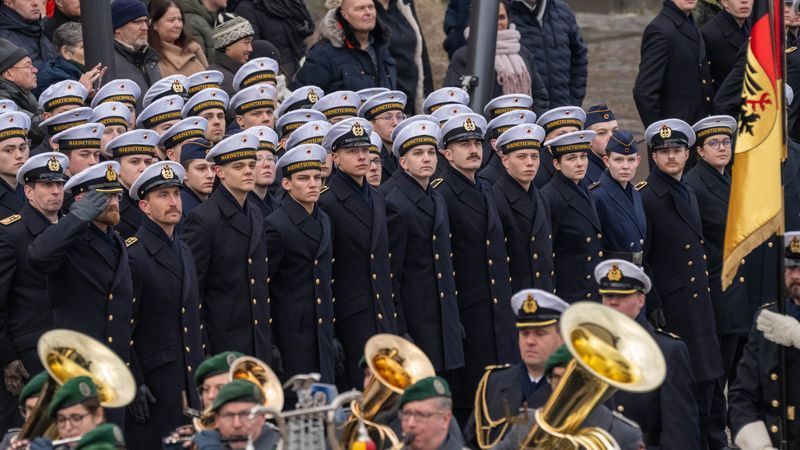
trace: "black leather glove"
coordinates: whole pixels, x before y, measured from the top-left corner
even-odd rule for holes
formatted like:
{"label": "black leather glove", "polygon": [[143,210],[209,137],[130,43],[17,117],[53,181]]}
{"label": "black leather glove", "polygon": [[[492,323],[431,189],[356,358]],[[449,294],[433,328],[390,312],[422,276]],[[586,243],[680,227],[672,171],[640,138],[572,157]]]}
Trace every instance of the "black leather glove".
{"label": "black leather glove", "polygon": [[107,195],[96,191],[91,191],[75,202],[71,208],[70,213],[79,219],[84,222],[89,222],[93,220],[105,210],[108,204]]}
{"label": "black leather glove", "polygon": [[18,359],[11,362],[4,367],[2,373],[6,390],[14,396],[18,396],[24,385],[30,377],[29,373],[24,366],[21,360]]}
{"label": "black leather glove", "polygon": [[666,320],[662,309],[658,308],[648,313],[648,319],[655,328],[659,329],[666,327]]}
{"label": "black leather glove", "polygon": [[133,419],[139,424],[145,424],[150,420],[149,406],[150,402],[155,404],[156,400],[146,385],[142,385],[137,388],[137,393],[133,401],[129,404],[127,408]]}

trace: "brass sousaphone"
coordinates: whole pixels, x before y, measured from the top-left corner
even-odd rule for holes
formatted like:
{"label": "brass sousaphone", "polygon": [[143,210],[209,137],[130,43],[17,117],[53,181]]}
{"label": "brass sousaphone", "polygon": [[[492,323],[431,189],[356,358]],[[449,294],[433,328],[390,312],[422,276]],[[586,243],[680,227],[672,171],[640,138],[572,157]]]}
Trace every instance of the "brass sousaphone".
{"label": "brass sousaphone", "polygon": [[535,422],[520,449],[539,448],[553,450],[562,450],[584,448],[588,450],[602,450],[619,449],[618,445],[607,431],[594,427],[582,427],[583,422],[595,407],[606,400],[617,390],[635,393],[643,393],[656,389],[662,384],[666,374],[666,365],[662,352],[648,332],[632,319],[608,307],[596,303],[578,302],[569,307],[560,318],[561,335],[573,358],[569,363],[561,380],[543,408],[535,411]]}
{"label": "brass sousaphone", "polygon": [[133,400],[136,390],[134,378],[125,363],[111,350],[103,344],[83,333],[64,329],[56,329],[44,333],[39,339],[37,349],[40,360],[50,376],[43,387],[36,406],[24,423],[17,439],[30,439],[40,436],[55,437],[54,425],[47,413],[53,395],[57,387],[77,376],[86,376],[92,379],[97,388],[98,396],[102,407],[124,407]]}
{"label": "brass sousaphone", "polygon": [[[358,437],[358,426],[362,422],[377,433],[382,441],[389,440],[394,448],[399,445],[399,440],[393,431],[387,426],[372,421],[379,412],[391,409],[396,403],[407,387],[426,377],[435,376],[433,365],[422,350],[404,338],[390,334],[378,334],[371,337],[365,345],[364,354],[369,370],[372,375],[365,388],[361,399],[351,402],[352,415],[345,424],[342,439],[344,448],[349,448],[351,443]],[[382,449],[382,442],[377,446]]]}

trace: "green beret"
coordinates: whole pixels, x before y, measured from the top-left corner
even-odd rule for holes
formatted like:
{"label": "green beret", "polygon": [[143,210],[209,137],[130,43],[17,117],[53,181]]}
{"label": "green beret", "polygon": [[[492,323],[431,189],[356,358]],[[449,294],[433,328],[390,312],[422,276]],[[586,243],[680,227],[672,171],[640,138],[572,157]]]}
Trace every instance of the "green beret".
{"label": "green beret", "polygon": [[399,407],[402,408],[406,403],[440,397],[452,398],[450,388],[446,380],[437,376],[421,379],[406,389],[402,395],[399,402]]}
{"label": "green beret", "polygon": [[545,367],[545,375],[549,375],[555,367],[566,367],[569,362],[573,357],[565,345],[561,345],[555,352],[553,352],[546,362]]}
{"label": "green beret", "polygon": [[242,379],[237,379],[228,383],[221,387],[211,407],[212,411],[218,411],[221,407],[227,403],[236,401],[241,402],[250,402],[260,404],[264,404],[264,396],[260,388],[255,384],[249,381]]}
{"label": "green beret", "polygon": [[229,351],[220,353],[209,358],[202,362],[198,367],[195,373],[195,381],[197,386],[199,387],[207,377],[226,373],[229,371],[231,363],[238,358],[244,356],[241,352]]}
{"label": "green beret", "polygon": [[113,450],[124,447],[124,442],[122,432],[116,425],[107,423],[99,426],[83,435],[77,444],[74,450]]}
{"label": "green beret", "polygon": [[42,371],[30,379],[24,386],[20,392],[19,399],[20,404],[24,404],[26,400],[32,397],[38,397],[45,383],[49,379],[49,375],[46,371]]}
{"label": "green beret", "polygon": [[86,376],[78,376],[69,380],[60,387],[55,393],[49,407],[49,415],[50,419],[55,419],[57,412],[62,409],[82,403],[90,399],[98,397],[96,385],[92,381],[92,379]]}

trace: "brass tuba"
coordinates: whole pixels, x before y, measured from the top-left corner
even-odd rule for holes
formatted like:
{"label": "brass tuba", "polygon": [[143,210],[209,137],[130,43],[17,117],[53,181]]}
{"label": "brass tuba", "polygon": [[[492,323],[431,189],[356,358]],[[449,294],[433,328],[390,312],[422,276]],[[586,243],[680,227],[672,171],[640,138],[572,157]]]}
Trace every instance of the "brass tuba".
{"label": "brass tuba", "polygon": [[[436,375],[432,364],[422,350],[404,338],[390,334],[378,334],[371,337],[365,345],[364,354],[371,376],[360,399],[351,403],[351,416],[345,424],[342,436],[343,448],[349,448],[351,443],[357,439],[359,424],[363,423],[377,432],[383,442],[387,439],[396,447],[399,443],[398,438],[389,427],[372,421],[379,412],[391,409],[399,399],[405,389],[421,379]],[[379,449],[384,445],[377,442]]]}
{"label": "brass tuba", "polygon": [[566,346],[573,356],[561,380],[543,408],[535,411],[535,422],[520,449],[543,448],[554,450],[562,450],[584,448],[588,450],[606,450],[619,448],[615,440],[605,431],[596,427],[580,428],[585,419],[596,406],[606,400],[617,390],[638,393],[652,391],[662,384],[666,374],[666,365],[662,352],[648,332],[632,319],[608,307],[596,303],[578,302],[569,307],[560,317],[560,330]]}
{"label": "brass tuba", "polygon": [[37,349],[40,360],[50,376],[43,387],[36,406],[24,423],[17,439],[30,439],[40,436],[55,437],[54,424],[46,414],[56,388],[76,376],[89,376],[96,386],[101,405],[105,407],[123,407],[133,400],[136,390],[134,378],[125,363],[111,350],[103,344],[84,334],[72,330],[56,329],[44,333],[39,339]]}

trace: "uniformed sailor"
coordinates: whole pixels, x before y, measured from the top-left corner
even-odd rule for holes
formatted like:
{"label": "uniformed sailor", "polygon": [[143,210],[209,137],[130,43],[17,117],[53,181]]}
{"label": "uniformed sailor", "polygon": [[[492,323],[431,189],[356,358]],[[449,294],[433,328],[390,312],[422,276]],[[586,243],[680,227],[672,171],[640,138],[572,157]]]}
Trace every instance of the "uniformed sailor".
{"label": "uniformed sailor", "polygon": [[487,181],[490,185],[494,185],[502,176],[506,171],[501,159],[501,153],[497,147],[496,142],[499,136],[512,127],[521,124],[535,124],[536,120],[536,116],[532,111],[526,110],[513,110],[501,114],[490,121],[487,126],[487,132],[484,144],[484,151],[485,159],[488,159],[478,174],[479,177]]}
{"label": "uniformed sailor", "polygon": [[182,147],[180,157],[180,163],[184,167],[186,174],[181,190],[182,212],[184,219],[195,208],[207,200],[213,190],[215,177],[214,166],[213,162],[205,160],[206,155],[213,145],[202,137],[197,139],[187,142]]}
{"label": "uniformed sailor", "polygon": [[448,104],[457,103],[464,105],[469,105],[470,101],[470,97],[468,93],[462,89],[454,87],[443,87],[429,94],[423,102],[423,109],[425,114],[431,114],[443,106]]}
{"label": "uniformed sailor", "polygon": [[278,135],[272,128],[265,126],[256,126],[247,129],[247,132],[253,135],[258,139],[259,145],[256,154],[257,161],[254,187],[249,196],[261,210],[265,219],[269,215],[279,206],[282,195],[279,195],[269,192],[269,188],[275,184],[277,171],[276,168],[278,141]]}
{"label": "uniformed sailor", "polygon": [[75,126],[88,123],[92,113],[92,109],[87,107],[80,107],[52,116],[38,124],[40,129],[44,134],[44,138],[40,144],[31,150],[31,154],[37,154],[55,150],[56,148],[52,142],[52,137],[61,132]]}
{"label": "uniformed sailor", "polygon": [[592,105],[586,111],[586,117],[583,129],[594,131],[596,134],[591,143],[591,150],[588,154],[589,160],[586,177],[587,183],[591,184],[599,180],[601,175],[606,169],[606,165],[602,159],[606,154],[606,147],[613,132],[619,128],[618,122],[612,110],[606,104]]}
{"label": "uniformed sailor", "polygon": [[172,126],[159,138],[158,145],[164,153],[167,159],[180,162],[182,159],[182,150],[185,144],[192,141],[206,141],[205,136],[205,131],[208,125],[208,121],[201,117],[189,117],[176,123]]}
{"label": "uniformed sailor", "polygon": [[[572,106],[565,106],[552,109],[546,112],[539,117],[536,123],[546,130],[545,142],[549,141],[565,133],[581,130],[586,117],[585,113],[581,108]],[[540,188],[547,184],[554,175],[555,170],[552,160],[556,157],[552,150],[545,147],[545,151],[541,152],[540,163],[540,168],[535,179],[536,186]]]}
{"label": "uniformed sailor", "polygon": [[136,118],[136,128],[152,130],[157,132],[160,136],[164,134],[174,125],[182,119],[182,110],[184,103],[184,99],[177,95],[170,95],[156,100],[146,107]]}
{"label": "uniformed sailor", "polygon": [[46,119],[53,116],[79,107],[83,107],[88,94],[88,92],[82,84],[73,80],[64,80],[48,86],[40,95],[38,100],[38,104],[42,111],[42,118]]}
{"label": "uniformed sailor", "polygon": [[343,90],[330,93],[319,99],[319,101],[313,105],[312,109],[316,110],[323,113],[331,124],[335,124],[340,121],[350,118],[358,117],[358,110],[361,106],[361,101],[357,93]]}
{"label": "uniformed sailor", "polygon": [[299,109],[312,109],[313,105],[319,101],[325,94],[321,88],[313,85],[307,85],[296,89],[287,97],[283,101],[275,113],[280,117],[281,117],[292,111]]}
{"label": "uniformed sailor", "polygon": [[244,89],[238,92],[231,98],[228,106],[234,118],[236,126],[242,131],[254,126],[263,126],[274,127],[274,118],[275,100],[276,92],[273,86],[266,84],[258,84]]}
{"label": "uniformed sailor", "polygon": [[104,84],[95,94],[91,102],[91,107],[94,108],[103,103],[114,101],[123,103],[127,106],[131,113],[132,117],[130,126],[133,127],[136,121],[137,107],[141,94],[141,90],[138,84],[128,79],[115,79]]}
{"label": "uniformed sailor", "polygon": [[395,127],[406,118],[404,111],[407,101],[407,96],[399,91],[387,91],[368,97],[359,110],[359,116],[369,120],[373,127],[373,132],[377,133],[383,144],[379,147],[381,164],[381,178],[382,182],[388,181],[399,167],[397,160],[392,151],[392,133]]}
{"label": "uniformed sailor", "polygon": [[31,122],[27,114],[19,112],[13,112],[0,115],[0,150],[9,156],[0,159],[0,215],[4,218],[18,213],[25,204],[24,183],[19,183],[17,176],[19,170],[29,157],[30,147],[27,137]]}
{"label": "uniformed sailor", "polygon": [[275,127],[275,131],[280,135],[279,152],[281,154],[291,147],[287,147],[286,143],[293,132],[305,124],[312,121],[327,121],[326,117],[321,112],[311,109],[295,109],[290,111],[286,111],[281,115],[279,115]]}
{"label": "uniformed sailor", "polygon": [[[321,145],[324,138],[332,126],[329,122],[322,120],[314,120],[302,125],[294,131],[284,144],[286,148],[293,148],[300,145],[307,144],[317,144]],[[322,170],[323,186],[326,184],[328,179],[335,169],[334,167],[332,154],[329,150],[324,164]]]}
{"label": "uniformed sailor", "polygon": [[188,78],[180,74],[175,74],[161,78],[150,86],[144,94],[142,101],[142,107],[146,108],[157,100],[169,96],[176,95],[185,100],[188,95]]}
{"label": "uniformed sailor", "polygon": [[102,124],[105,128],[101,138],[100,149],[100,160],[105,161],[112,159],[111,153],[105,150],[108,142],[128,131],[132,126],[130,125],[132,117],[130,110],[121,102],[106,102],[94,107],[88,122]]}
{"label": "uniformed sailor", "polygon": [[204,71],[198,72],[187,77],[187,94],[190,99],[193,96],[203,90],[212,88],[221,89],[224,78],[223,73],[217,70],[206,70]]}
{"label": "uniformed sailor", "polygon": [[274,87],[277,86],[277,75],[279,72],[279,66],[278,62],[271,58],[265,57],[260,57],[251,59],[241,66],[234,76],[232,85],[235,91],[239,91],[252,86],[264,84],[269,84]]}
{"label": "uniformed sailor", "polygon": [[228,94],[220,88],[208,88],[199,92],[187,100],[182,109],[182,116],[187,118],[192,117],[199,117],[205,119],[207,123],[205,130],[205,138],[214,144],[220,141],[224,137],[226,128],[226,120],[225,115],[228,107],[229,99]]}

